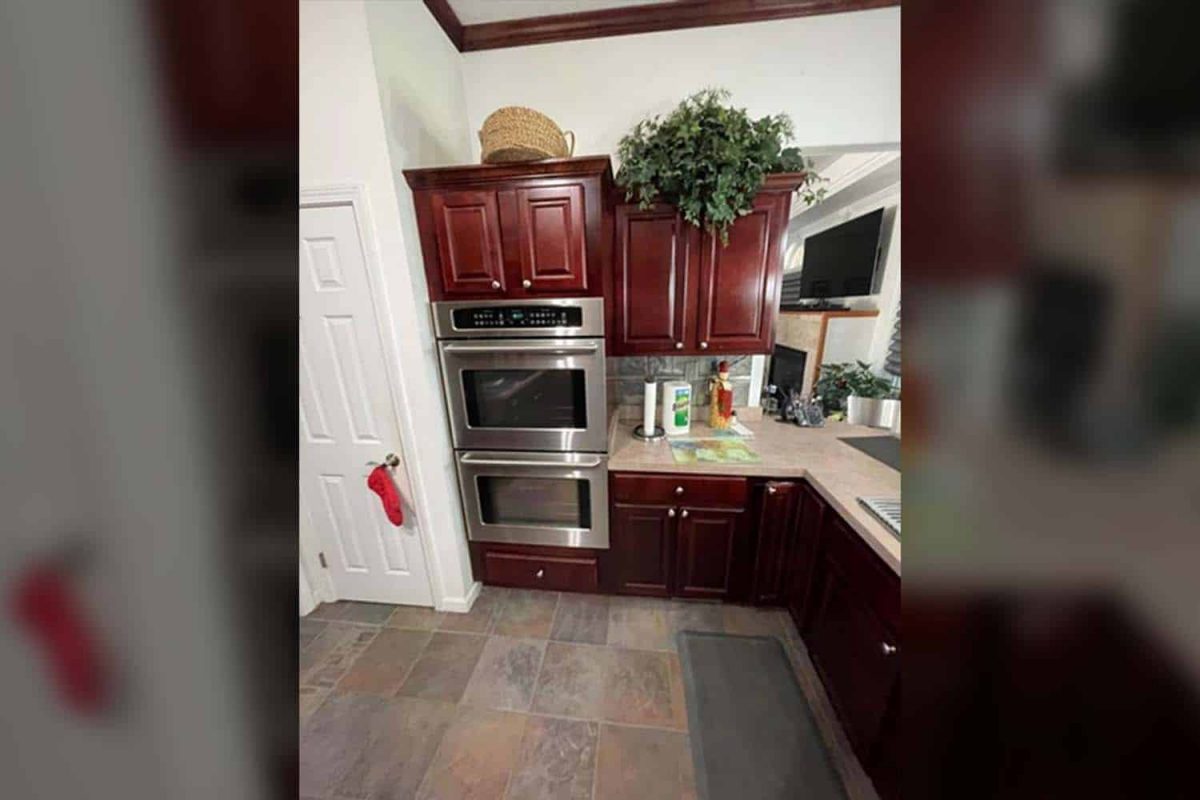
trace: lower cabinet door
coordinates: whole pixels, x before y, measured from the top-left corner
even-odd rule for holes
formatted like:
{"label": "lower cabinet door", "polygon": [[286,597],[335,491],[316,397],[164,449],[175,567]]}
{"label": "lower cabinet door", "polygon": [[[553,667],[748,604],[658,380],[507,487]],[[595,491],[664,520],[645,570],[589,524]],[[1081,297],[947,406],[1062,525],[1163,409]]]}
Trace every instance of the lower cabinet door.
{"label": "lower cabinet door", "polygon": [[721,599],[737,599],[744,582],[742,550],[741,521],[744,515],[742,510],[685,508],[679,510],[675,583],[675,595],[682,597]]}
{"label": "lower cabinet door", "polygon": [[756,493],[756,508],[757,538],[752,601],[758,604],[784,604],[787,593],[788,562],[800,488],[798,483],[791,481],[769,481],[759,487]]}
{"label": "lower cabinet door", "polygon": [[827,504],[809,485],[801,484],[799,492],[797,518],[788,558],[787,592],[786,603],[797,629],[804,633],[806,629],[809,604],[814,587],[813,577],[819,545],[819,538],[826,514]]}
{"label": "lower cabinet door", "polygon": [[671,593],[673,530],[677,512],[672,506],[614,503],[610,520],[610,546],[604,558],[605,583],[608,589],[616,593],[668,597]]}
{"label": "lower cabinet door", "polygon": [[805,638],[814,664],[827,690],[857,754],[864,764],[870,759],[890,697],[899,675],[899,647],[897,639],[859,597],[836,562],[822,557],[819,566],[818,591],[814,601]]}

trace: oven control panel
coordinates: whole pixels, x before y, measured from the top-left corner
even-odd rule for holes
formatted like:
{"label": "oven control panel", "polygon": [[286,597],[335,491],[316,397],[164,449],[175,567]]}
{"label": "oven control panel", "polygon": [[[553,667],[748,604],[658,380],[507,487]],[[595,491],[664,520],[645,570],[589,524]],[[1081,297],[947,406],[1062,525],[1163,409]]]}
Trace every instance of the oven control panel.
{"label": "oven control panel", "polygon": [[459,330],[475,330],[493,328],[546,328],[579,327],[582,323],[582,311],[579,307],[547,305],[545,306],[524,305],[520,306],[497,306],[458,308],[453,311],[453,319],[454,327]]}

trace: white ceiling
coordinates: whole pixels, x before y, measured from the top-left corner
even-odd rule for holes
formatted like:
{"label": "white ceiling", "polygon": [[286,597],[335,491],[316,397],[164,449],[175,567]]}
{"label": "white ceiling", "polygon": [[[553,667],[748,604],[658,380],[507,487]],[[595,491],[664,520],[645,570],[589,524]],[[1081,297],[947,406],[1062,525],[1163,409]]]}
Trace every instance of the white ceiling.
{"label": "white ceiling", "polygon": [[461,23],[466,25],[542,16],[591,11],[612,8],[671,2],[671,0],[448,0]]}

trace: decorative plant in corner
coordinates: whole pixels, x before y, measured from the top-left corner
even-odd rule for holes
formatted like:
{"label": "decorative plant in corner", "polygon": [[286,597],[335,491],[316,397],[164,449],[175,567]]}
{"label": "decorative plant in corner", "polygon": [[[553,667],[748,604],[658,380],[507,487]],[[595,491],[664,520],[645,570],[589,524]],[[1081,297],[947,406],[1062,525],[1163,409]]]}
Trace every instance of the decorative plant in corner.
{"label": "decorative plant in corner", "polygon": [[658,201],[675,205],[688,223],[718,234],[724,244],[728,242],[728,230],[735,220],[751,211],[753,199],[768,174],[786,172],[805,173],[804,182],[797,192],[808,206],[818,202],[825,194],[821,178],[797,148],[783,146],[793,137],[793,121],[783,114],[752,120],[744,110],[726,104],[731,94],[725,89],[709,88],[690,96],[665,117],[656,116],[638,123],[620,142],[618,152],[621,165],[615,180],[625,191],[627,201],[635,198],[643,209]]}
{"label": "decorative plant in corner", "polygon": [[839,419],[847,413],[849,398],[877,399],[889,397],[894,391],[890,381],[871,372],[868,363],[857,361],[853,364],[845,363],[822,364],[816,386],[816,394],[820,397],[825,414]]}

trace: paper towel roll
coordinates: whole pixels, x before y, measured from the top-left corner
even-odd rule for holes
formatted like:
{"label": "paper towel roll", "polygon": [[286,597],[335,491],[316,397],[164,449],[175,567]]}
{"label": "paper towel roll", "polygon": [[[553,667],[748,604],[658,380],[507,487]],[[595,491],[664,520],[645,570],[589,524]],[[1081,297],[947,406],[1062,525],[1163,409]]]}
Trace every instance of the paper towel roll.
{"label": "paper towel roll", "polygon": [[656,427],[655,421],[657,406],[657,383],[651,379],[647,379],[644,383],[643,431],[643,435],[650,436],[654,435]]}
{"label": "paper towel roll", "polygon": [[663,383],[662,416],[662,423],[664,430],[667,435],[687,434],[690,424],[691,383],[682,381],[672,381]]}

